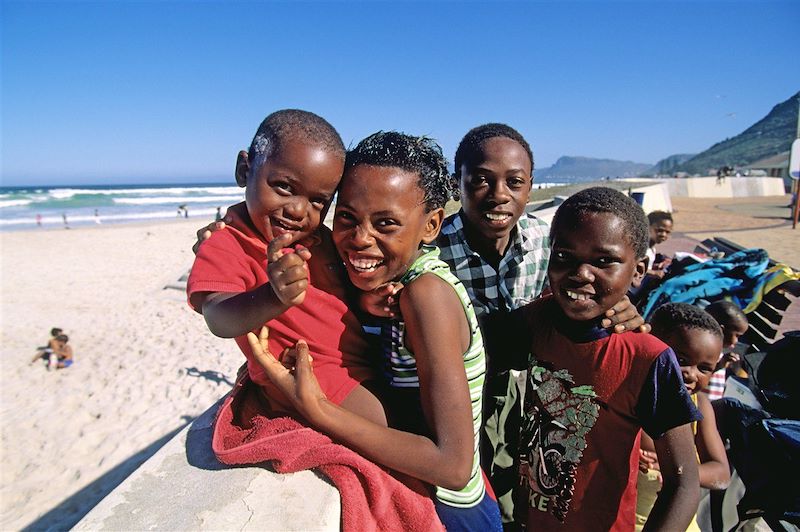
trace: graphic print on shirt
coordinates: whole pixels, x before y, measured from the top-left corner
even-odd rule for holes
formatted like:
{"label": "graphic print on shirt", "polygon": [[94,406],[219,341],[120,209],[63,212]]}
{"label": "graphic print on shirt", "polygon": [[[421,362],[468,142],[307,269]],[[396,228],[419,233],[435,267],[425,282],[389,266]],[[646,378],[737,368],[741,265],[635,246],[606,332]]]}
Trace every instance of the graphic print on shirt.
{"label": "graphic print on shirt", "polygon": [[524,422],[521,430],[520,461],[520,481],[527,492],[529,505],[539,511],[550,511],[559,521],[564,522],[573,496],[576,469],[586,447],[586,437],[598,418],[600,405],[592,386],[576,386],[570,373],[565,370],[553,371],[534,365],[530,370],[525,398]]}

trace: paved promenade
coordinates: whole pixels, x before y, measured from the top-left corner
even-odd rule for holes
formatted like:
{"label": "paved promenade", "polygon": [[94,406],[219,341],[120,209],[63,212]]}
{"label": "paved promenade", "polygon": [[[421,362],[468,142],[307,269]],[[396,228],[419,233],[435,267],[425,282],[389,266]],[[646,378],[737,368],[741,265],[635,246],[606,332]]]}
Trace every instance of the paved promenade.
{"label": "paved promenade", "polygon": [[777,196],[733,198],[693,198],[672,196],[674,226],[675,232],[700,241],[714,236],[723,237],[746,247],[759,247],[765,249],[773,260],[785,263],[800,270],[800,225],[793,231],[789,207],[791,196]]}

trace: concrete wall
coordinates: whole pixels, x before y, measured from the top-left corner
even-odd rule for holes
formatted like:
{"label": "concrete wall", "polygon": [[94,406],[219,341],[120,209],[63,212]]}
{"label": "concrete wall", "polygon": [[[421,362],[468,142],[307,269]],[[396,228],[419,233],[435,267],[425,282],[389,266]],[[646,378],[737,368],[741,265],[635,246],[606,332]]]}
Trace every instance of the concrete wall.
{"label": "concrete wall", "polygon": [[273,531],[339,530],[341,510],[339,494],[336,488],[310,470],[284,475],[276,473],[264,466],[228,467],[217,461],[211,450],[211,427],[218,405],[216,404],[170,441],[89,512],[72,530],[82,531],[105,530],[205,530]]}
{"label": "concrete wall", "polygon": [[[642,209],[647,213],[657,210],[672,212],[672,207],[669,189],[666,183],[658,181],[653,181],[653,184],[631,188],[631,193],[640,193],[644,194],[642,201]],[[567,197],[556,196],[553,207],[531,211],[538,217],[550,224],[558,205]],[[631,182],[641,182],[641,179],[635,179]]]}
{"label": "concrete wall", "polygon": [[716,177],[695,177],[665,180],[670,194],[677,196],[707,198],[725,198],[755,196],[781,196],[786,193],[782,179],[769,177],[727,177],[720,183]]}

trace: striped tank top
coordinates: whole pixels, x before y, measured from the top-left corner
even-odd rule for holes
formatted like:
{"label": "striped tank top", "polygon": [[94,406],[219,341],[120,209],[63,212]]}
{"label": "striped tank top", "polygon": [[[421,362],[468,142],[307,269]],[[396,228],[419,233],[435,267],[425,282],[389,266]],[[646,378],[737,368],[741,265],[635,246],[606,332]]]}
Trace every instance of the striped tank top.
{"label": "striped tank top", "polygon": [[[404,285],[408,285],[421,275],[427,273],[434,274],[452,286],[461,301],[471,332],[470,344],[463,356],[464,365],[468,383],[472,411],[474,440],[472,469],[469,481],[463,489],[457,491],[435,486],[435,494],[438,500],[450,506],[468,508],[476,505],[484,498],[485,486],[480,468],[479,445],[479,436],[482,419],[482,395],[486,366],[483,340],[472,304],[465,288],[452,272],[447,264],[439,259],[439,248],[432,246],[424,246],[422,255],[411,265],[401,281]],[[414,356],[404,344],[404,327],[401,326],[393,329],[401,333],[392,338],[393,348],[385,351],[389,384],[395,387],[420,388]]]}

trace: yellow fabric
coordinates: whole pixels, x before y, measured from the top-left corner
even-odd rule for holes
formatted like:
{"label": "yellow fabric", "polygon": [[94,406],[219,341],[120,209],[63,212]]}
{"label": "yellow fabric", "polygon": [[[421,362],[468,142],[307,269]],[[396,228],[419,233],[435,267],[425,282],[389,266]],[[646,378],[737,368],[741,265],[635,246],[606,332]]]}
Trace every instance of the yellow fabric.
{"label": "yellow fabric", "polygon": [[775,274],[762,286],[758,292],[754,294],[751,301],[743,311],[746,315],[755,310],[760,304],[765,294],[789,280],[800,280],[800,272],[796,272],[786,264],[780,263],[764,272],[764,275],[768,275]]}
{"label": "yellow fabric", "polygon": [[[661,486],[660,472],[653,469],[648,469],[647,474],[639,470],[637,481],[637,496],[635,530],[640,532],[648,518],[658,496]],[[699,532],[700,529],[696,522],[696,514],[686,531]],[[693,394],[689,396],[696,407],[698,400],[696,394]],[[693,434],[697,434],[697,422],[691,422]],[[699,465],[699,455],[697,455],[697,460]]]}

